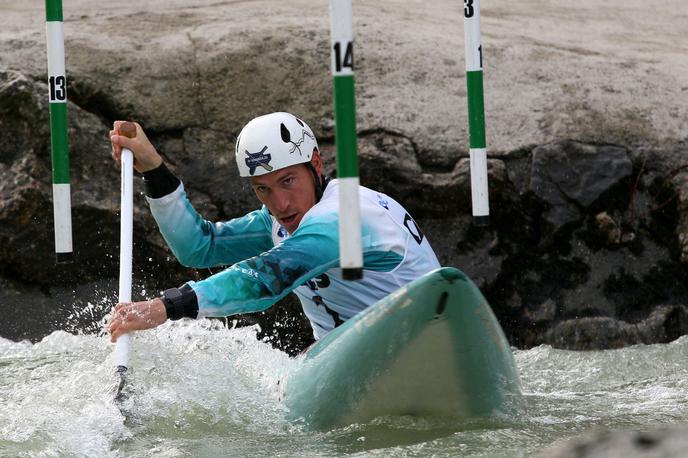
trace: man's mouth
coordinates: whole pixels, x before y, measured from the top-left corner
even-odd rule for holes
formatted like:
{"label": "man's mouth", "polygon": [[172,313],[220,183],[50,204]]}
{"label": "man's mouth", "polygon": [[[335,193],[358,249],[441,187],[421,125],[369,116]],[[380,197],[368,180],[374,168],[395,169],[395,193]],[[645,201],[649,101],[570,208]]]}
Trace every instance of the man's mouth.
{"label": "man's mouth", "polygon": [[295,213],[290,215],[282,217],[278,220],[282,223],[281,224],[285,226],[290,225],[295,221],[299,213]]}

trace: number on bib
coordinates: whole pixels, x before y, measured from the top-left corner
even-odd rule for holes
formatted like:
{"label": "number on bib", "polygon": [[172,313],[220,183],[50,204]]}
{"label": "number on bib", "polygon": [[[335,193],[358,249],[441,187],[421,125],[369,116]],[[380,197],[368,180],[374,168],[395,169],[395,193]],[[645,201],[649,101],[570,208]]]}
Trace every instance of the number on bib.
{"label": "number on bib", "polygon": [[404,219],[404,225],[419,245],[423,242],[424,236],[422,232],[417,224],[413,218],[407,213]]}

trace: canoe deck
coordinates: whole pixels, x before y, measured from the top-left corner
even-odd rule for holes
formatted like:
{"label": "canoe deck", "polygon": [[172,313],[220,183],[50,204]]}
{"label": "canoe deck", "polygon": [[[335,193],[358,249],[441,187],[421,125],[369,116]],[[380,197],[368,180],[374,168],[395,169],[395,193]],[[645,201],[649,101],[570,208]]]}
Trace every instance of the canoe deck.
{"label": "canoe deck", "polygon": [[304,420],[311,428],[322,429],[369,421],[379,416],[411,415],[467,418],[511,410],[521,403],[520,383],[510,347],[496,318],[480,291],[466,275],[454,268],[441,268],[427,274],[378,302],[325,336],[302,356],[295,369],[291,371],[283,387],[283,395],[291,420]]}

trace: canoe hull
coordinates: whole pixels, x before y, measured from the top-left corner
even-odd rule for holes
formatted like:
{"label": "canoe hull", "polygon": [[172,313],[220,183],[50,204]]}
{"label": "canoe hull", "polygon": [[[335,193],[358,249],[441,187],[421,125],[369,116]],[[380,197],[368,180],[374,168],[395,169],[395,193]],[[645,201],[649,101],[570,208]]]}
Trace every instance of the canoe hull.
{"label": "canoe hull", "polygon": [[466,275],[454,268],[441,268],[427,274],[375,304],[334,330],[310,348],[290,374],[283,388],[284,400],[292,420],[304,420],[308,426],[320,429],[366,422],[379,416],[412,415],[468,418],[517,408],[520,403],[520,385],[511,350],[500,326],[482,294]]}

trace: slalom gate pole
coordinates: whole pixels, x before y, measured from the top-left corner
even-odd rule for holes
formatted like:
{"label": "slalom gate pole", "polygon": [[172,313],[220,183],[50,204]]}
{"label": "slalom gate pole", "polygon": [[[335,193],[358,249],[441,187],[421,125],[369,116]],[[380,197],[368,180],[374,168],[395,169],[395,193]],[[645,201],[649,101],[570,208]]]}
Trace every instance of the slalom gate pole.
{"label": "slalom gate pole", "polygon": [[489,207],[488,184],[484,113],[482,50],[480,32],[480,0],[464,0],[464,23],[468,116],[472,205],[473,221],[476,226],[485,226],[489,224]]}
{"label": "slalom gate pole", "polygon": [[359,187],[355,101],[353,40],[352,23],[352,0],[330,0],[332,63],[337,176],[339,183],[339,231],[340,265],[344,280],[354,280],[362,278],[363,268],[359,195]]}
{"label": "slalom gate pole", "polygon": [[[133,153],[125,147],[122,151],[121,162],[121,188],[120,259],[119,284],[119,303],[131,303],[132,277],[133,233]],[[130,334],[123,334],[117,340],[115,346],[115,369],[120,378],[115,399],[120,400],[124,397],[122,391],[125,385],[129,362]],[[121,125],[119,130],[121,135],[131,138],[136,137],[136,126],[132,123],[126,122]]]}
{"label": "slalom gate pole", "polygon": [[61,0],[46,0],[46,25],[50,121],[51,141],[53,197],[55,243],[56,262],[60,263],[72,261],[73,257],[72,239],[71,198],[69,169],[67,106],[67,86],[65,66],[64,39],[62,4]]}

